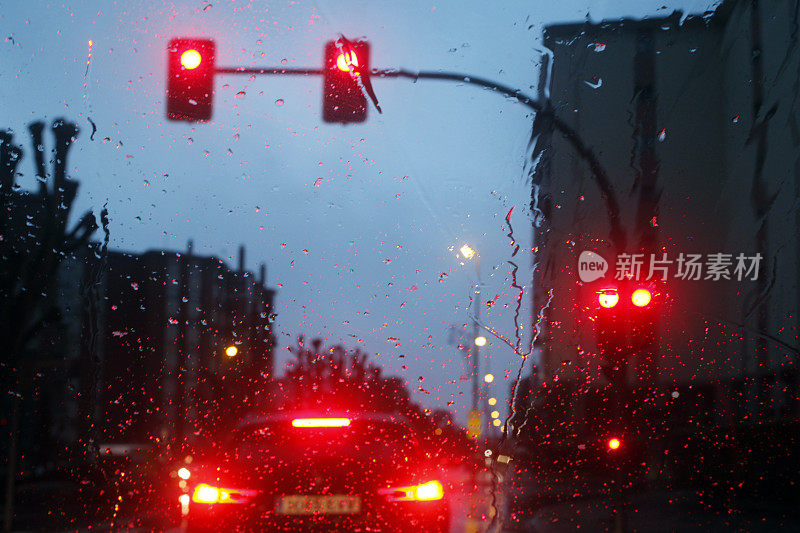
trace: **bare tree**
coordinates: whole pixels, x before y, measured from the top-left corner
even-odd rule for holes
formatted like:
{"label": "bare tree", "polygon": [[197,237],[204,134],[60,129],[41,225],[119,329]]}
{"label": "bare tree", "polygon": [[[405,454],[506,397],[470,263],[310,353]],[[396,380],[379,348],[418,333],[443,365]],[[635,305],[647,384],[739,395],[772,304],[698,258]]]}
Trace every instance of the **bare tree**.
{"label": "bare tree", "polygon": [[79,131],[77,125],[57,118],[51,125],[55,140],[51,172],[45,163],[44,122],[38,121],[30,124],[28,129],[31,134],[38,190],[22,191],[16,183],[18,165],[23,155],[22,148],[14,144],[12,131],[0,131],[0,273],[0,298],[3,302],[0,312],[0,379],[10,396],[9,446],[5,488],[4,531],[11,531],[17,464],[21,399],[26,393],[30,375],[34,367],[31,353],[48,325],[59,322],[60,316],[55,290],[59,267],[66,256],[88,246],[90,237],[98,227],[92,212],[85,213],[72,228],[68,230],[68,222],[79,184],[66,176],[67,154]]}

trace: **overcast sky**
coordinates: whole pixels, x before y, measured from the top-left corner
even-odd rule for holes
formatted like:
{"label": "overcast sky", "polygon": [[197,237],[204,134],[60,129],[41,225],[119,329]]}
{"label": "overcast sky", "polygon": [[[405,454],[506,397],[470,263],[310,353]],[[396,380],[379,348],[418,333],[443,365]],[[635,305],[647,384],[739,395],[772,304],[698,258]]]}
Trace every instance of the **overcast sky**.
{"label": "overcast sky", "polygon": [[[217,41],[219,66],[321,67],[324,42],[342,35],[371,41],[373,67],[455,71],[487,77],[534,94],[542,54],[541,35],[544,25],[560,22],[668,15],[675,9],[699,14],[718,3],[707,0],[460,2],[391,2],[89,1],[62,3],[7,1],[0,10],[0,77],[1,127],[13,129],[28,155],[31,151],[26,126],[31,120],[61,117],[77,122],[83,130],[70,155],[69,174],[80,182],[76,213],[108,204],[112,247],[118,250],[183,250],[191,238],[198,254],[219,256],[235,266],[238,245],[246,245],[248,269],[266,263],[270,285],[277,289],[278,369],[286,362],[286,348],[300,334],[367,350],[390,373],[406,376],[415,398],[428,407],[449,407],[462,419],[469,400],[468,368],[449,339],[452,325],[457,331],[470,322],[469,302],[476,277],[474,265],[457,255],[464,242],[480,250],[483,299],[497,302],[482,310],[484,321],[513,343],[517,290],[511,288],[511,246],[505,221],[508,210],[520,251],[514,259],[524,291],[520,334],[523,348],[530,343],[531,240],[530,185],[524,173],[532,116],[525,107],[474,87],[433,81],[373,80],[384,114],[371,109],[367,123],[347,126],[324,124],[321,119],[321,78],[217,76],[213,121],[196,125],[165,121],[164,104],[167,41],[177,36],[203,36]],[[482,362],[497,375],[493,394],[504,398],[521,359],[500,341],[491,338]],[[32,187],[32,158],[26,157],[21,166],[23,187]],[[98,126],[93,141],[89,119]]]}

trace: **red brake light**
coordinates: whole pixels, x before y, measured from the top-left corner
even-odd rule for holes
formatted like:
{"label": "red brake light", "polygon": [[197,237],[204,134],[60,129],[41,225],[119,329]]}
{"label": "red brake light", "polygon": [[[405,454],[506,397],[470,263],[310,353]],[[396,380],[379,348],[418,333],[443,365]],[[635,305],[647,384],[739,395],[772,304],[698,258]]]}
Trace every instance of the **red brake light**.
{"label": "red brake light", "polygon": [[442,484],[438,480],[433,480],[422,484],[410,486],[382,489],[378,493],[386,496],[390,501],[429,501],[440,500],[444,497]]}
{"label": "red brake light", "polygon": [[195,487],[192,497],[192,501],[199,503],[204,503],[209,504],[218,502],[220,498],[220,490],[214,487],[204,484],[200,484]]}
{"label": "red brake light", "polygon": [[257,494],[255,491],[249,490],[220,487],[218,487],[202,483],[197,485],[194,489],[191,499],[194,503],[211,504],[227,504],[244,503]]}
{"label": "red brake light", "polygon": [[611,308],[617,305],[619,301],[619,294],[616,288],[607,288],[598,291],[598,302],[602,307],[607,308]]}
{"label": "red brake light", "polygon": [[631,300],[634,305],[638,307],[645,307],[650,303],[651,299],[651,294],[649,290],[645,289],[637,289],[632,293]]}
{"label": "red brake light", "polygon": [[346,427],[351,424],[351,420],[348,418],[302,418],[292,420],[292,426],[295,427],[309,428],[330,427]]}

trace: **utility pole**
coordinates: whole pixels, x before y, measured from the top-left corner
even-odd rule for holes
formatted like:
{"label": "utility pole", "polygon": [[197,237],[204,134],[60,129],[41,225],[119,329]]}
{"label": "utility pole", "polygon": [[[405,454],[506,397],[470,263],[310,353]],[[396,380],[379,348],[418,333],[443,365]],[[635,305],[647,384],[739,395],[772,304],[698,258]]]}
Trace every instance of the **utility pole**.
{"label": "utility pole", "polygon": [[473,301],[474,307],[473,332],[471,345],[472,355],[472,410],[477,409],[479,404],[479,347],[474,340],[478,338],[479,329],[480,307],[480,293],[481,289],[480,270],[480,256],[477,252],[475,261],[476,269],[476,287]]}

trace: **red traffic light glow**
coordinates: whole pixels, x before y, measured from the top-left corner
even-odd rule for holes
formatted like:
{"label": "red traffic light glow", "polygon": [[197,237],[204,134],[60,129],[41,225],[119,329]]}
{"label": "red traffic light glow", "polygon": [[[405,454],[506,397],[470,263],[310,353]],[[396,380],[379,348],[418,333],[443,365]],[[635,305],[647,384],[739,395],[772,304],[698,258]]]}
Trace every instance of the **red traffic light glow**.
{"label": "red traffic light glow", "polygon": [[616,288],[605,288],[598,291],[598,302],[602,307],[607,308],[611,308],[617,305],[619,301],[619,294]]}
{"label": "red traffic light glow", "polygon": [[198,50],[190,49],[185,51],[181,54],[180,61],[182,66],[186,69],[190,70],[194,69],[198,67],[202,61],[202,57]]}
{"label": "red traffic light glow", "polygon": [[339,69],[344,72],[347,72],[354,68],[359,66],[358,59],[354,51],[348,52],[343,52],[339,54],[336,64]]}
{"label": "red traffic light glow", "polygon": [[213,40],[192,38],[175,38],[170,41],[167,50],[167,66],[166,115],[171,120],[179,120],[192,122],[210,120],[212,115],[215,71],[215,44]]}
{"label": "red traffic light glow", "polygon": [[650,303],[651,299],[651,294],[649,290],[645,289],[638,289],[633,292],[631,296],[631,300],[634,305],[638,307],[645,307]]}
{"label": "red traffic light glow", "polygon": [[328,122],[334,122],[346,124],[364,122],[367,117],[367,94],[373,94],[369,77],[370,68],[369,61],[369,44],[364,41],[348,41],[343,38],[338,41],[331,41],[326,44],[324,54],[323,85],[323,121]]}
{"label": "red traffic light glow", "polygon": [[621,441],[617,438],[610,438],[607,442],[607,446],[609,450],[613,451],[619,449],[621,446]]}

